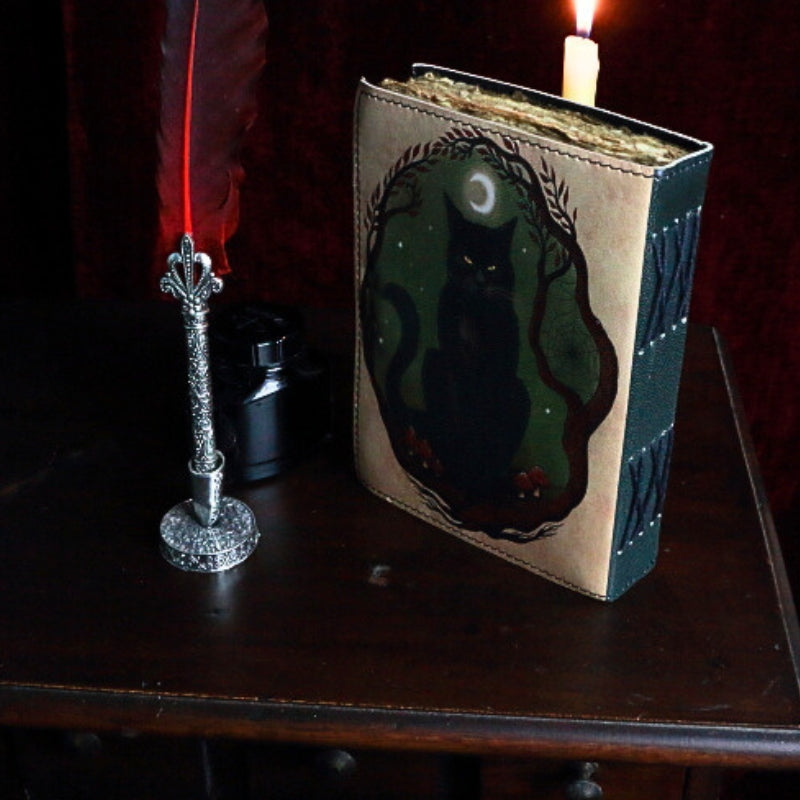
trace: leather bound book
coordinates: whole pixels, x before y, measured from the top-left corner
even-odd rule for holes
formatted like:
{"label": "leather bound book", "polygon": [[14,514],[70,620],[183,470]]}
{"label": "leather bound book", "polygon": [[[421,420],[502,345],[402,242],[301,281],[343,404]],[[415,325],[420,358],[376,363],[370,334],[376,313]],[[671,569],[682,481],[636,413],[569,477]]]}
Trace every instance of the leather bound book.
{"label": "leather bound book", "polygon": [[470,543],[572,589],[608,601],[616,598],[654,567],[674,433],[674,419],[701,211],[712,148],[707,143],[542,93],[428,65],[416,65],[409,81],[361,82],[356,99],[354,154],[357,326],[354,429],[357,471],[364,484],[379,496]]}

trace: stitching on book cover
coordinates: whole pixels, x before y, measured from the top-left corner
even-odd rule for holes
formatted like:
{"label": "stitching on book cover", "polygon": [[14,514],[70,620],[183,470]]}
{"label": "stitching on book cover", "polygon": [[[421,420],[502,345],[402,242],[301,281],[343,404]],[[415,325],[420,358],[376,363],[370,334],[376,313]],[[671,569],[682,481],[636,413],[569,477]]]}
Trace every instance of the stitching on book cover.
{"label": "stitching on book cover", "polygon": [[711,155],[707,154],[693,159],[687,163],[674,168],[668,167],[657,167],[654,173],[654,178],[663,183],[682,176],[686,173],[697,169],[702,166],[706,166],[711,160]]}
{"label": "stitching on book cover", "polygon": [[657,561],[657,557],[652,557],[648,561],[643,570],[634,577],[628,578],[618,589],[617,598],[623,594],[632,586],[640,581],[642,577],[648,573],[654,568]]}
{"label": "stitching on book cover", "polygon": [[688,318],[684,317],[678,322],[670,325],[670,328],[653,337],[645,346],[636,349],[635,354],[636,357],[643,357],[647,351],[648,347],[652,349],[661,342],[665,341],[671,333],[677,332],[679,328],[688,324]]}
{"label": "stitching on book cover", "polygon": [[354,262],[357,271],[354,283],[355,305],[354,304],[356,318],[355,331],[354,388],[354,399],[352,415],[353,436],[355,451],[354,456],[359,452],[359,437],[358,414],[360,399],[361,330],[359,309],[360,305],[359,301],[361,277],[361,227],[359,223],[361,218],[360,137],[361,98],[359,97],[355,113],[354,138],[354,204],[355,212],[354,226],[355,230],[354,239]]}
{"label": "stitching on book cover", "polygon": [[645,260],[651,265],[654,283],[647,311],[646,323],[637,334],[637,355],[643,355],[649,345],[651,349],[657,341],[665,339],[670,330],[675,331],[687,322],[699,234],[702,205],[687,211],[683,218],[675,218],[672,224],[663,226],[660,231],[651,232],[646,245]]}
{"label": "stitching on book cover", "polygon": [[645,538],[645,534],[655,529],[662,519],[662,511],[665,497],[666,483],[674,438],[674,423],[664,430],[626,459],[626,464],[632,488],[631,502],[622,539],[615,549],[618,556]]}

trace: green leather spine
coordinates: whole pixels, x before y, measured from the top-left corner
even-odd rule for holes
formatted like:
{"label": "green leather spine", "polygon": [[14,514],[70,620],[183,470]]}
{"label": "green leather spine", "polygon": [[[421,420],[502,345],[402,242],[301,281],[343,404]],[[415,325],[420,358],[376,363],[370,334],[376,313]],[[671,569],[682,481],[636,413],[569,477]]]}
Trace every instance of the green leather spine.
{"label": "green leather spine", "polygon": [[608,600],[614,600],[654,567],[656,562],[663,506],[666,494],[674,431],[675,414],[686,336],[687,322],[702,208],[711,156],[710,148],[657,172],[654,178],[649,212],[630,391],[607,593]]}

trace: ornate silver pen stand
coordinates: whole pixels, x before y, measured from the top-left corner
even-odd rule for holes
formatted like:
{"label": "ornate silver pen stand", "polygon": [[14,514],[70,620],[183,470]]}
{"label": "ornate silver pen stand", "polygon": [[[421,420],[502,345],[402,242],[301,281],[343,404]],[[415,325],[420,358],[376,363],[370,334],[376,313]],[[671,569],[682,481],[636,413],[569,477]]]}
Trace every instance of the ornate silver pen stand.
{"label": "ornate silver pen stand", "polygon": [[221,494],[225,461],[223,455],[217,450],[213,414],[208,337],[208,300],[211,294],[221,292],[222,280],[213,274],[211,260],[206,253],[195,253],[193,238],[185,233],[180,241],[180,252],[169,256],[167,273],[161,279],[161,289],[180,300],[187,344],[190,415],[193,449],[189,464],[191,498],[176,505],[165,514],[161,522],[161,551],[168,562],[180,569],[199,572],[219,572],[232,568],[245,560],[257,546],[259,533],[253,512],[244,502]]}

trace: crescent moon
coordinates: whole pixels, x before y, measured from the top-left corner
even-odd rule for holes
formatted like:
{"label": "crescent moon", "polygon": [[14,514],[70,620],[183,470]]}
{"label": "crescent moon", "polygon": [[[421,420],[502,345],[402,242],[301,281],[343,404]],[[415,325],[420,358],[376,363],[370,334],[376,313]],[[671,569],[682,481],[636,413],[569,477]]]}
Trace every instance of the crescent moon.
{"label": "crescent moon", "polygon": [[472,175],[469,180],[470,183],[477,182],[483,187],[486,193],[486,199],[481,203],[477,203],[471,200],[469,202],[472,209],[476,212],[482,214],[489,214],[494,208],[496,200],[496,194],[494,184],[488,176],[479,172]]}

